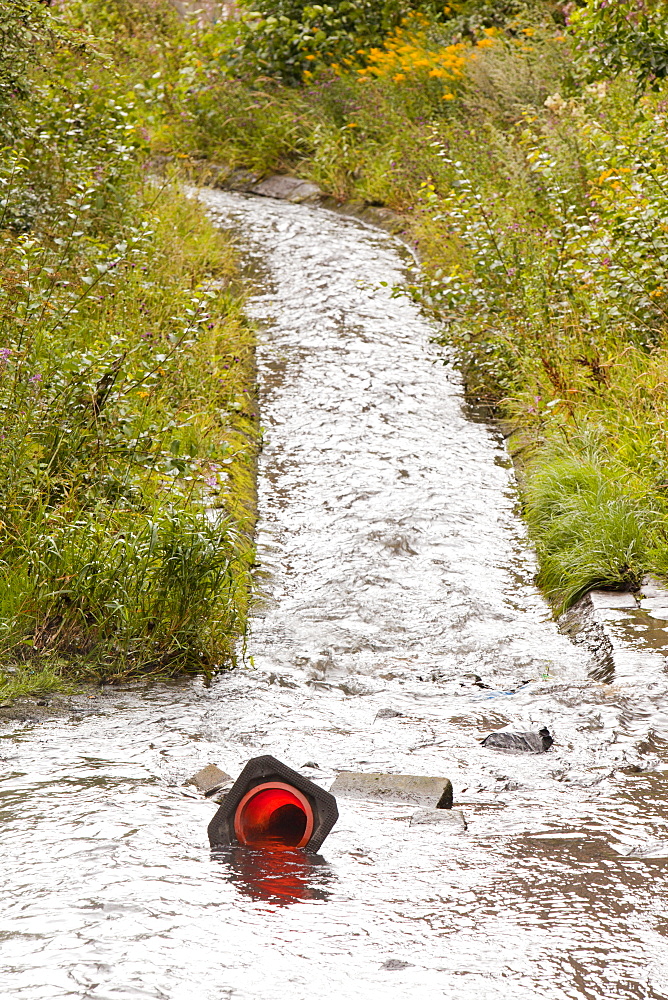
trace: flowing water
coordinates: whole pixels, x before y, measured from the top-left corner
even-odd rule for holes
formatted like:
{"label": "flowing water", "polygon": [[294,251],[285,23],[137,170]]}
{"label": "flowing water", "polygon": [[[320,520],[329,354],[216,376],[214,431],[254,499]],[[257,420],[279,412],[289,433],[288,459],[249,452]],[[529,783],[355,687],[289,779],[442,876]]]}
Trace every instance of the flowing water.
{"label": "flowing water", "polygon": [[[668,845],[666,680],[663,655],[627,657],[622,673],[605,684],[591,679],[586,655],[558,631],[533,583],[534,561],[518,511],[513,473],[498,432],[466,417],[459,377],[429,344],[433,331],[409,299],[390,295],[409,259],[401,243],[354,220],[316,209],[219,192],[201,194],[217,223],[233,231],[257,286],[250,309],[261,325],[259,370],[266,443],[261,463],[259,548],[266,602],[252,625],[251,662],[206,688],[198,682],[124,691],[88,714],[6,727],[2,741],[2,995],[23,1000],[150,998],[170,1000],[305,1000],[312,997],[509,1000],[668,997],[666,890]],[[463,833],[442,825],[410,825],[411,807],[340,799],[340,820],[317,858],[244,851],[212,858],[205,830],[216,806],[183,795],[183,779],[210,761],[236,774],[250,757],[270,752],[327,787],[338,769],[450,775],[469,828]],[[557,742],[548,753],[526,757],[485,750],[479,739],[506,724],[520,730],[548,725]]]}

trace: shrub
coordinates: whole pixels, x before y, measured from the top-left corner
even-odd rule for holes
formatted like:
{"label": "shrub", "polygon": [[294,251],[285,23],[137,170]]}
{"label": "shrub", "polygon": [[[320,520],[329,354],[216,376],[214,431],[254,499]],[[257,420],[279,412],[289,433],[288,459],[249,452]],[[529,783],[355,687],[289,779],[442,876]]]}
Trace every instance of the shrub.
{"label": "shrub", "polygon": [[50,20],[46,8],[42,5],[31,0],[0,0],[0,107],[5,107],[17,97],[26,97],[30,90],[30,69],[37,62],[41,48],[49,31]]}
{"label": "shrub", "polygon": [[332,64],[351,64],[359,61],[358,50],[379,44],[390,31],[398,26],[405,17],[419,10],[436,17],[444,11],[439,4],[430,0],[341,0],[332,4],[313,4],[301,0],[243,0],[243,7],[246,11],[239,29],[239,49],[228,57],[230,67],[240,75],[248,76],[249,66],[255,75],[261,74],[279,79],[288,84],[298,84],[303,78],[305,71],[312,73]]}
{"label": "shrub", "polygon": [[653,83],[668,76],[668,2],[664,0],[650,0],[640,3],[635,0],[587,0],[585,6],[573,14],[572,25],[586,47],[592,74],[597,77],[608,76],[623,69],[632,69],[641,87],[646,81]]}

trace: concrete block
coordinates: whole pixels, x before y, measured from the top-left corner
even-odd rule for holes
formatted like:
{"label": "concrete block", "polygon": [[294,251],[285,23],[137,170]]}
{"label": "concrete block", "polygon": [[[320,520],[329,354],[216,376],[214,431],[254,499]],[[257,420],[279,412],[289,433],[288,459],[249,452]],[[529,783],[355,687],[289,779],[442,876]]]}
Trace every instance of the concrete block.
{"label": "concrete block", "polygon": [[634,595],[627,592],[619,592],[599,590],[591,590],[588,595],[594,608],[597,609],[636,609],[638,605]]}
{"label": "concrete block", "polygon": [[385,802],[401,802],[427,806],[440,810],[448,810],[452,807],[453,796],[452,785],[449,779],[444,777],[375,773],[339,772],[331,789],[332,794],[353,799],[374,800]]}
{"label": "concrete block", "polygon": [[230,775],[220,769],[217,765],[209,764],[195,774],[184,783],[185,786],[192,785],[203,794],[208,797],[221,790],[221,787],[227,784],[231,784],[233,780]]}
{"label": "concrete block", "polygon": [[659,598],[664,598],[663,607],[668,606],[668,586],[657,578],[648,573],[643,578],[641,585],[641,596],[646,599]]}
{"label": "concrete block", "polygon": [[644,609],[649,616],[655,619],[662,620],[668,620],[668,607],[664,606],[658,606],[654,605],[654,606]]}
{"label": "concrete block", "polygon": [[448,829],[449,832],[462,833],[468,828],[463,813],[458,809],[422,809],[417,811],[411,816],[410,825],[438,825]]}
{"label": "concrete block", "polygon": [[299,203],[320,197],[323,193],[316,185],[298,178],[285,175],[275,175],[267,178],[252,188],[252,193],[266,197]]}

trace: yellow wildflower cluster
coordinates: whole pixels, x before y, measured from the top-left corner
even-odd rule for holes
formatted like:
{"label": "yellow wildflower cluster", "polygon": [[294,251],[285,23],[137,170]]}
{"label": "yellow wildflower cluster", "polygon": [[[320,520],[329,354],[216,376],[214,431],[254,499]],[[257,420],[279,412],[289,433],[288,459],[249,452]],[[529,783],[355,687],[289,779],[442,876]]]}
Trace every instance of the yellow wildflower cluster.
{"label": "yellow wildflower cluster", "polygon": [[495,43],[491,31],[473,47],[464,43],[458,43],[445,46],[439,45],[429,38],[429,22],[423,15],[416,15],[407,20],[387,37],[382,48],[372,48],[368,50],[359,50],[359,54],[365,57],[366,65],[358,71],[360,77],[391,79],[398,83],[411,79],[429,78],[443,82],[443,99],[451,101],[454,97],[452,85],[462,77],[466,63],[476,48],[483,48]]}

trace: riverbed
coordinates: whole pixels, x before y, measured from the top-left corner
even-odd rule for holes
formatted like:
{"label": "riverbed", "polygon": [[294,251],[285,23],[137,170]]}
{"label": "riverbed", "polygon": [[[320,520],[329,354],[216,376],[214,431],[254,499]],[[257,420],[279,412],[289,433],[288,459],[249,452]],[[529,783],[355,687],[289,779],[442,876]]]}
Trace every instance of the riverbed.
{"label": "riverbed", "polygon": [[[259,326],[258,371],[264,442],[259,479],[258,578],[262,591],[242,667],[213,681],[131,688],[68,718],[6,725],[1,742],[3,995],[28,1000],[68,997],[268,1000],[306,997],[517,1000],[589,998],[665,998],[668,994],[665,903],[668,848],[666,675],[662,666],[595,681],[587,651],[560,632],[533,581],[536,561],[519,513],[514,472],[499,430],[469,417],[457,368],[432,343],[434,329],[407,296],[394,294],[413,258],[399,240],[360,221],[321,209],[220,191],[199,193],[215,222],[233,234],[253,288],[249,309]],[[339,769],[450,776],[467,830],[410,824],[411,807],[340,800],[340,820],[316,859],[299,861],[244,853],[212,858],[205,830],[216,806],[184,794],[183,780],[210,761],[235,775],[251,756],[273,754],[328,788]],[[485,734],[505,726],[520,730],[549,727],[556,744],[539,756],[505,755],[479,745]]]}

